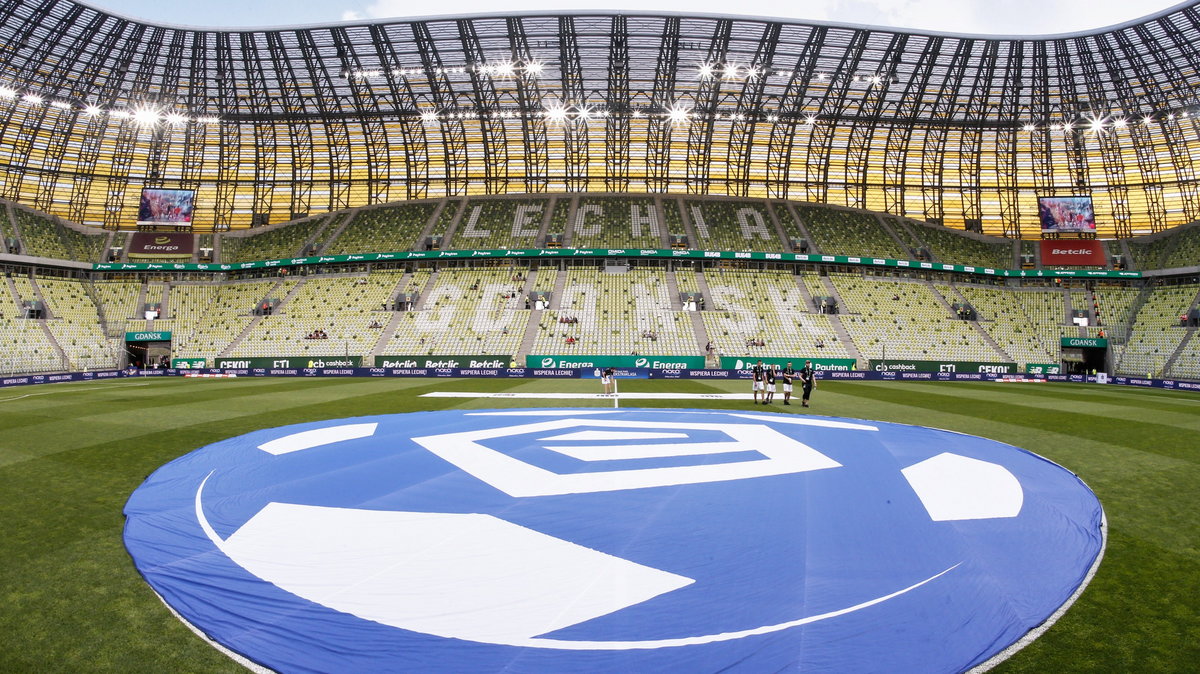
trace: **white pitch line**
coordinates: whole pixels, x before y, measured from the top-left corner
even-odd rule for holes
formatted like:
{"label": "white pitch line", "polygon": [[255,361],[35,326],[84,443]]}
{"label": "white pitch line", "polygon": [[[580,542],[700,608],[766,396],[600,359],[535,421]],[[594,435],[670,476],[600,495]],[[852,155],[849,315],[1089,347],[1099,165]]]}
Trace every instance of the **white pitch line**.
{"label": "white pitch line", "polygon": [[607,399],[645,400],[750,400],[752,393],[664,393],[642,392],[619,393],[614,395],[598,393],[552,393],[530,392],[468,392],[439,391],[423,394],[419,397],[450,398],[499,398],[522,399]]}
{"label": "white pitch line", "polygon": [[30,397],[54,394],[57,393],[67,393],[79,391],[101,390],[105,390],[113,388],[122,388],[136,386],[144,386],[149,384],[150,381],[118,385],[107,385],[96,387],[62,389],[51,391],[23,394],[23,395],[6,398],[0,398],[0,403],[8,402]]}

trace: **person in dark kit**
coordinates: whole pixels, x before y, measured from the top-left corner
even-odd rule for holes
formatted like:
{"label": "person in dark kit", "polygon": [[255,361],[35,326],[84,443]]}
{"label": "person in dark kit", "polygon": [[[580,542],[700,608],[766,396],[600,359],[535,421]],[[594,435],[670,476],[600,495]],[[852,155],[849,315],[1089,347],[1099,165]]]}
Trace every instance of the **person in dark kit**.
{"label": "person in dark kit", "polygon": [[776,390],[776,365],[771,365],[766,368],[764,375],[766,384],[764,404],[771,404]]}
{"label": "person in dark kit", "polygon": [[759,395],[760,391],[764,391],[764,405],[765,403],[765,385],[764,376],[765,378],[764,367],[760,359],[752,369],[752,387],[754,402],[757,405],[759,401]]}
{"label": "person in dark kit", "polygon": [[784,369],[780,373],[783,380],[783,388],[784,396],[783,405],[790,405],[790,400],[793,388],[793,382],[796,376],[796,373],[792,366],[792,362],[788,361]]}
{"label": "person in dark kit", "polygon": [[799,374],[802,387],[802,407],[809,407],[809,401],[813,387],[815,386],[815,374],[810,360],[806,360],[804,368],[802,368]]}
{"label": "person in dark kit", "polygon": [[614,368],[608,367],[603,370],[601,376],[601,380],[604,390],[604,395],[612,395],[614,392],[613,388],[615,373]]}

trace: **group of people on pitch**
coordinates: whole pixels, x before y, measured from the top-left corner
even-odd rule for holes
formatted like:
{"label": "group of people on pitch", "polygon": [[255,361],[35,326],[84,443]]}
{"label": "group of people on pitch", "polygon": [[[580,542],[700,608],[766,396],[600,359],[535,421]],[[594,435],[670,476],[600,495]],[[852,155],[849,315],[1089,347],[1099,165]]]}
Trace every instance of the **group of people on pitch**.
{"label": "group of people on pitch", "polygon": [[786,367],[781,370],[774,364],[766,366],[759,360],[752,370],[754,405],[759,403],[760,393],[762,397],[762,405],[771,404],[776,390],[776,381],[781,379],[783,383],[784,405],[790,405],[793,388],[793,381],[799,379],[802,390],[802,406],[809,407],[809,401],[815,382],[814,371],[810,360],[805,361],[805,366],[798,372],[794,370],[790,361],[786,363]]}

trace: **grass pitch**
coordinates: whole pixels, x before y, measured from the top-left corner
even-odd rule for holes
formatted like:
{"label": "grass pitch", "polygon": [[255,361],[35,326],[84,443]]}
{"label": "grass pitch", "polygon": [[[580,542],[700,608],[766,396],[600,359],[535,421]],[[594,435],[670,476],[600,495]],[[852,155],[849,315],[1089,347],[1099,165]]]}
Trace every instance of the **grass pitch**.
{"label": "grass pitch", "polygon": [[[315,420],[436,409],[557,406],[612,406],[612,400],[558,401],[420,398],[420,394],[437,390],[482,391],[599,392],[599,382],[574,380],[268,379],[160,379],[49,385],[0,390],[0,671],[238,672],[244,670],[193,635],[162,605],[134,569],[122,543],[122,508],[129,494],[157,467],[200,446],[257,429]],[[640,407],[710,407],[854,417],[938,427],[987,437],[1031,450],[1078,473],[1099,496],[1110,522],[1108,548],[1098,573],[1078,602],[1043,636],[997,669],[1002,672],[1195,672],[1200,658],[1200,396],[1179,392],[1064,384],[1029,384],[889,382],[822,382],[814,395],[814,407],[753,407],[749,402],[640,400]],[[746,382],[626,381],[621,381],[621,391],[743,392]]]}

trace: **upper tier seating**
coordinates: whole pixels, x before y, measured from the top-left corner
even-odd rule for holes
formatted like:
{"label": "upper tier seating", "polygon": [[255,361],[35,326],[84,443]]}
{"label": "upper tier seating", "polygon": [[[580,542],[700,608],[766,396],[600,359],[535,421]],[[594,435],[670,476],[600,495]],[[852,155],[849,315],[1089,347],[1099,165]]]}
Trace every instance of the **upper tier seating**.
{"label": "upper tier seating", "polygon": [[944,227],[909,222],[905,224],[929,247],[931,252],[941,263],[973,266],[983,268],[1008,269],[1013,267],[1013,245],[1011,241],[1000,240],[992,242],[972,238],[963,233]]}
{"label": "upper tier seating", "polygon": [[251,231],[252,235],[243,237],[227,235],[222,237],[222,261],[229,263],[275,259],[283,259],[300,255],[304,253],[301,249],[305,243],[323,224],[329,220],[329,216],[310,218],[296,223],[258,233]]}
{"label": "upper tier seating", "polygon": [[50,217],[20,209],[15,209],[23,243],[23,254],[33,256],[90,262],[99,262],[103,253],[108,233],[101,232],[93,235],[85,234],[59,224]]}
{"label": "upper tier seating", "polygon": [[529,248],[537,247],[537,235],[550,203],[549,199],[470,199],[448,246],[454,249],[484,249]]}
{"label": "upper tier seating", "polygon": [[910,259],[911,255],[901,249],[897,243],[879,224],[874,215],[868,213],[807,204],[797,204],[796,209],[822,253],[834,255],[871,256],[899,259]]}
{"label": "upper tier seating", "polygon": [[572,229],[571,248],[662,249],[666,224],[661,222],[652,198],[618,197],[588,197],[580,196],[574,220],[571,224]]}
{"label": "upper tier seating", "polygon": [[1148,242],[1130,240],[1129,247],[1138,269],[1165,269],[1200,266],[1200,226],[1193,226],[1177,230]]}
{"label": "upper tier seating", "polygon": [[784,248],[773,222],[763,203],[746,201],[707,200],[703,201],[684,201],[685,206],[698,240],[690,247],[708,250],[779,252]]}
{"label": "upper tier seating", "polygon": [[436,205],[431,202],[416,202],[405,204],[365,208],[358,211],[353,219],[333,241],[327,243],[322,253],[326,255],[337,255],[357,253],[408,251],[421,247],[417,239],[432,215]]}

